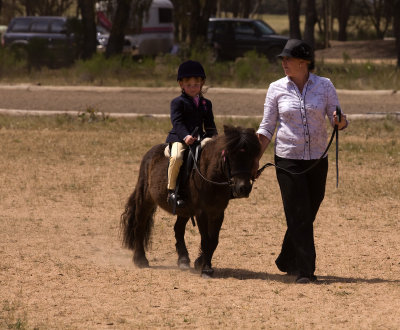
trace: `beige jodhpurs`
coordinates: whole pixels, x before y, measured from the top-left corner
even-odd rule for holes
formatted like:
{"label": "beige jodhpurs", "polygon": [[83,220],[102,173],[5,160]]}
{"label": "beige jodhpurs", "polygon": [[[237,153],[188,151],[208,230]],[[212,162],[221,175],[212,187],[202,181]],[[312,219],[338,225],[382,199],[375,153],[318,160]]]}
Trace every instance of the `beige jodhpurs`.
{"label": "beige jodhpurs", "polygon": [[187,149],[187,145],[180,142],[175,142],[171,144],[170,157],[168,171],[168,182],[167,189],[172,190],[176,189],[176,184],[177,178],[179,174],[180,168],[183,162],[183,158],[185,150]]}

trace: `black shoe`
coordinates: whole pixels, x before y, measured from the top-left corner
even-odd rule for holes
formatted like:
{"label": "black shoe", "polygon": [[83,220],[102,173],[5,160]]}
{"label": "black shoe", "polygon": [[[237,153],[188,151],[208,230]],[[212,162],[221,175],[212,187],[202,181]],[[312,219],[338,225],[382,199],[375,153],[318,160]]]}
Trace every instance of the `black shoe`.
{"label": "black shoe", "polygon": [[281,272],[288,273],[288,275],[299,275],[298,267],[297,267],[295,259],[288,259],[284,257],[282,258],[280,254],[277,259],[276,258],[275,263],[277,267]]}
{"label": "black shoe", "polygon": [[317,277],[314,275],[309,276],[299,275],[296,280],[296,283],[299,284],[307,284],[311,282],[315,282],[317,281]]}

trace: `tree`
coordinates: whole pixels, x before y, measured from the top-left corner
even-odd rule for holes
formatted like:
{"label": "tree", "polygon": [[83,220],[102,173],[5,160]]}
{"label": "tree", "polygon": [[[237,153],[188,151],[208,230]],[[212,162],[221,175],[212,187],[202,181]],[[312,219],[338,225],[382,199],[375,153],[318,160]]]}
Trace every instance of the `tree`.
{"label": "tree", "polygon": [[192,0],[193,7],[190,13],[191,18],[189,21],[189,30],[190,46],[200,46],[202,42],[206,41],[207,35],[208,23],[209,19],[216,10],[216,4],[214,0]]}
{"label": "tree", "polygon": [[152,2],[151,0],[117,0],[117,4],[113,20],[112,21],[112,26],[108,43],[106,49],[106,57],[122,53],[123,49],[124,43],[125,32],[127,28],[129,20],[131,19],[131,24],[134,28],[134,32],[140,31],[142,24],[143,17],[147,14]]}
{"label": "tree", "polygon": [[299,20],[300,14],[301,0],[288,0],[288,10],[290,39],[291,38],[301,39],[301,34]]}
{"label": "tree", "polygon": [[201,43],[205,41],[207,36],[208,21],[210,17],[216,13],[217,5],[216,0],[172,0],[174,7],[174,14],[175,34],[178,41],[187,42],[190,47],[196,47],[201,45]]}
{"label": "tree", "polygon": [[332,15],[331,10],[331,4],[330,0],[323,0],[322,3],[322,7],[324,26],[324,48],[326,48],[330,47],[331,31],[331,19]]}
{"label": "tree", "polygon": [[129,16],[131,5],[131,0],[117,0],[117,5],[114,17],[112,21],[112,28],[110,34],[108,43],[106,49],[106,57],[110,57],[110,56],[122,53],[124,43],[125,29],[128,23]]}
{"label": "tree", "polygon": [[80,10],[82,18],[83,35],[82,56],[83,59],[87,59],[91,58],[96,51],[96,34],[95,11],[95,0],[78,0],[78,6]]}
{"label": "tree", "polygon": [[369,1],[363,0],[364,7],[365,7],[369,18],[374,26],[378,39],[383,39],[386,33],[391,21],[392,15],[390,8],[390,0],[371,0]]}
{"label": "tree", "polygon": [[336,14],[338,21],[339,25],[338,40],[341,41],[346,41],[347,39],[347,26],[350,15],[351,9],[353,2],[353,0],[338,0],[335,2],[336,6]]}
{"label": "tree", "polygon": [[307,0],[306,5],[306,11],[305,15],[306,17],[305,24],[304,37],[304,41],[306,42],[314,48],[315,44],[314,35],[314,30],[315,22],[316,24],[318,18],[317,16],[316,5],[316,1],[314,0]]}
{"label": "tree", "polygon": [[392,0],[391,5],[393,16],[393,30],[396,41],[397,59],[397,67],[400,68],[400,0]]}
{"label": "tree", "polygon": [[173,4],[174,8],[174,30],[175,40],[179,42],[186,42],[188,38],[188,29],[190,17],[188,14],[190,3],[186,1],[178,0],[170,0]]}
{"label": "tree", "polygon": [[72,5],[76,1],[72,0],[19,0],[20,4],[25,7],[26,15],[29,16],[39,15],[40,16],[60,16],[64,14]]}
{"label": "tree", "polygon": [[223,1],[219,0],[216,0],[215,8],[218,8],[218,13],[223,12],[231,12],[233,17],[247,18],[253,15],[257,10],[261,6],[262,0],[244,0],[240,1],[236,0],[227,0]]}

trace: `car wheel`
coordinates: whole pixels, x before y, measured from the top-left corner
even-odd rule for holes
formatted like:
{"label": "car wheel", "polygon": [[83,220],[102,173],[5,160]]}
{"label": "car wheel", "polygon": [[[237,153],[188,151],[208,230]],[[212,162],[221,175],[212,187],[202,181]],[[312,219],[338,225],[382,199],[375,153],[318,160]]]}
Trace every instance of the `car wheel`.
{"label": "car wheel", "polygon": [[210,62],[213,63],[214,63],[221,60],[221,56],[219,47],[216,45],[212,46],[211,47],[211,55]]}
{"label": "car wheel", "polygon": [[16,45],[12,45],[10,49],[14,57],[17,61],[27,60],[28,58],[28,53],[26,45],[20,44],[14,44]]}

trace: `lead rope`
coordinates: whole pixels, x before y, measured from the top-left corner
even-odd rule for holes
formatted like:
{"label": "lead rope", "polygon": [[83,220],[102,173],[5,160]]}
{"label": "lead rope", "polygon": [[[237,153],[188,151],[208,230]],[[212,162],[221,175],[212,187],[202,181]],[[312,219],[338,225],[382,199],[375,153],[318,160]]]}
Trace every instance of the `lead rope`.
{"label": "lead rope", "polygon": [[[335,125],[336,135],[336,188],[338,188],[339,182],[339,167],[338,163],[339,155],[339,134],[338,125]],[[342,114],[341,109],[339,106],[336,106],[336,114],[338,118],[339,123],[341,122],[341,118]]]}
{"label": "lead rope", "polygon": [[[258,169],[256,174],[256,178],[258,178],[264,170],[264,169],[268,167],[273,166],[276,168],[286,172],[293,175],[299,175],[304,174],[306,173],[319,164],[320,161],[324,158],[330,147],[335,136],[338,137],[338,128],[336,124],[327,147],[321,157],[313,164],[310,167],[303,171],[299,172],[292,172],[284,168],[280,167],[273,163],[268,162],[259,169]],[[338,140],[337,138],[336,150],[337,156],[338,154]],[[338,164],[337,166],[337,181],[338,179]]]}

